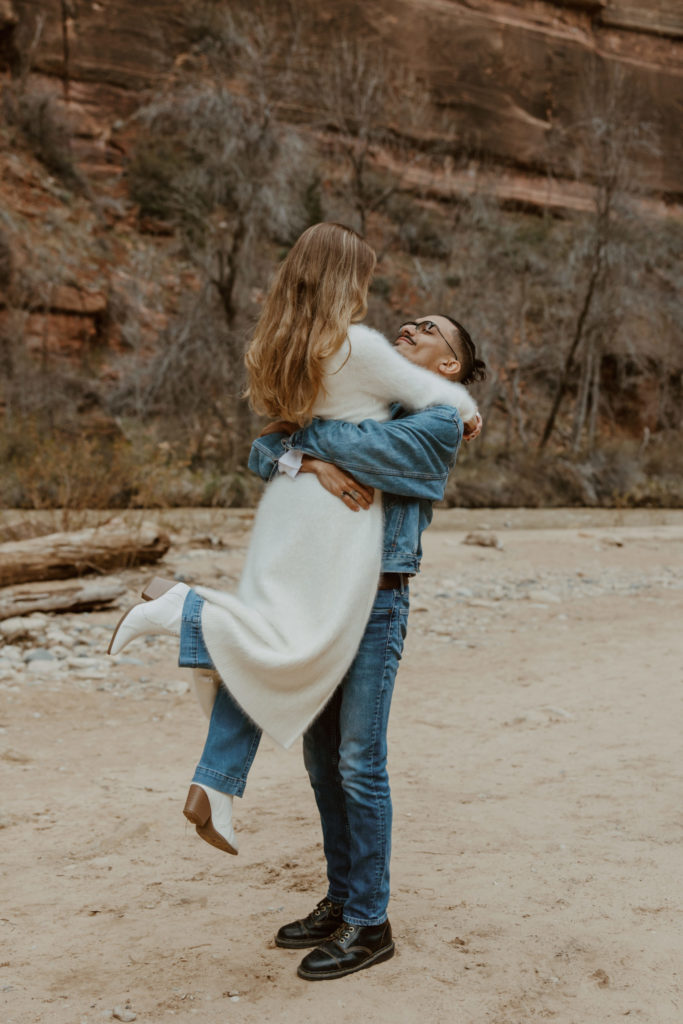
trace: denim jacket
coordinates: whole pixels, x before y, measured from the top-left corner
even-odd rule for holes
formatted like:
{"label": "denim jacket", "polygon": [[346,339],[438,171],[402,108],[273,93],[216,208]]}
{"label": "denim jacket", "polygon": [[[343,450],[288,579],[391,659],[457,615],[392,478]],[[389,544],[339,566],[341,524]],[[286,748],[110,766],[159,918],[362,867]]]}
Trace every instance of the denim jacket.
{"label": "denim jacket", "polygon": [[462,421],[457,411],[450,406],[434,406],[409,415],[399,406],[393,406],[391,420],[382,423],[369,419],[357,424],[342,421],[318,419],[289,437],[280,433],[271,434],[253,441],[248,467],[267,482],[278,472],[278,459],[286,449],[298,449],[309,455],[334,464],[362,483],[383,491],[384,514],[383,572],[418,573],[422,556],[421,535],[432,519],[432,502],[442,499],[450,469],[454,466],[462,437]]}

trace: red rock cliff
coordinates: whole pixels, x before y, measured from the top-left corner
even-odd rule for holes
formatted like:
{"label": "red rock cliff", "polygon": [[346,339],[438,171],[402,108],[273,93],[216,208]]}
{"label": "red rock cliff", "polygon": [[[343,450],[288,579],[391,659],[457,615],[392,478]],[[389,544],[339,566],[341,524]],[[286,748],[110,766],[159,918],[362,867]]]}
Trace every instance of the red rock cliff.
{"label": "red rock cliff", "polygon": [[[568,125],[585,116],[585,94],[590,85],[589,68],[596,55],[619,72],[624,91],[656,120],[659,144],[657,156],[644,157],[643,173],[652,191],[672,197],[683,194],[680,169],[683,164],[683,136],[678,115],[683,101],[683,7],[679,0],[449,0],[371,0],[363,5],[336,0],[319,8],[321,39],[340,18],[356,34],[372,38],[402,60],[411,60],[433,87],[437,100],[482,155],[522,171],[535,172],[550,124]],[[79,120],[82,158],[94,166],[116,157],[107,147],[110,126],[136,106],[144,89],[154,85],[186,45],[186,6],[176,0],[151,0],[143,5],[129,0],[0,0],[0,61],[17,64],[19,50],[27,45],[39,20],[43,28],[34,58],[34,71],[59,80]],[[568,172],[569,152],[558,156],[557,173]]]}

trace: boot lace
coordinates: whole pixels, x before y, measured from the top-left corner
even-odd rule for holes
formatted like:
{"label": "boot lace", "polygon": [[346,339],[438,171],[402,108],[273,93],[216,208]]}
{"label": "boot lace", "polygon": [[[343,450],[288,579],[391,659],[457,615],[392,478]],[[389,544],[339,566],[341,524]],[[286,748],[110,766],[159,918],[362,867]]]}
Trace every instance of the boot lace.
{"label": "boot lace", "polygon": [[353,934],[355,926],[344,922],[333,934],[331,937],[332,939],[342,943],[349,939]]}

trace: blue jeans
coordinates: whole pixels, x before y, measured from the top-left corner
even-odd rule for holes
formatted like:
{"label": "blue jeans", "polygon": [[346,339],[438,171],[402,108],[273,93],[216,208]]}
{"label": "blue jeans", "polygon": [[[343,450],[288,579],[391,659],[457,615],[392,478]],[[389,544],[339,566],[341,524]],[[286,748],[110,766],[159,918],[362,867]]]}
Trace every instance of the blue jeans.
{"label": "blue jeans", "polygon": [[[403,647],[409,606],[407,589],[379,590],[355,660],[324,710],[304,734],[303,753],[321,819],[328,878],[328,898],[344,905],[343,919],[349,923],[363,926],[379,924],[386,920],[390,889],[389,868],[391,848],[392,807],[387,769],[387,726],[395,679]],[[193,780],[228,793],[242,795],[262,731],[248,719],[222,686],[214,704],[206,743]],[[187,603],[181,633],[181,664],[199,664],[189,660],[194,650],[198,657],[209,657],[201,639],[201,605]]]}

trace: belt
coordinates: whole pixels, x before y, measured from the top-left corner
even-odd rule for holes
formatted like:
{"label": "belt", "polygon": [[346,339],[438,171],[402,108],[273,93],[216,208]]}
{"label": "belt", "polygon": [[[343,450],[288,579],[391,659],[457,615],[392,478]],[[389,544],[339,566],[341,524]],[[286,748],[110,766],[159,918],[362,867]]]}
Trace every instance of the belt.
{"label": "belt", "polygon": [[378,590],[385,590],[402,588],[408,585],[408,580],[412,574],[404,573],[389,572],[380,574],[378,585]]}

